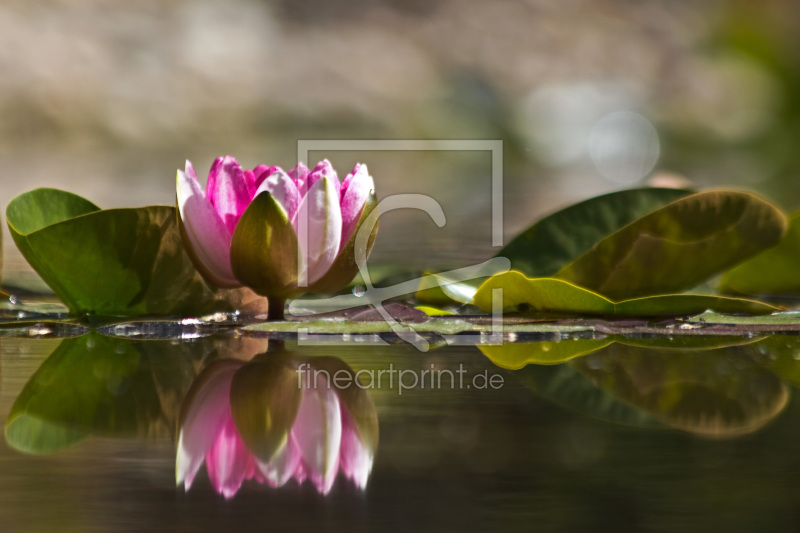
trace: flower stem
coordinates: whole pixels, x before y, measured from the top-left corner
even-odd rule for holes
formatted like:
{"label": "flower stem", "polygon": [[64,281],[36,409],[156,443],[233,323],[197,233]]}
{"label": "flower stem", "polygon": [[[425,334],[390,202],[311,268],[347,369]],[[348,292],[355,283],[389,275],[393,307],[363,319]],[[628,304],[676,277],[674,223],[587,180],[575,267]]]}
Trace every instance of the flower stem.
{"label": "flower stem", "polygon": [[284,298],[270,297],[268,300],[268,314],[267,321],[284,321],[284,311],[286,299]]}

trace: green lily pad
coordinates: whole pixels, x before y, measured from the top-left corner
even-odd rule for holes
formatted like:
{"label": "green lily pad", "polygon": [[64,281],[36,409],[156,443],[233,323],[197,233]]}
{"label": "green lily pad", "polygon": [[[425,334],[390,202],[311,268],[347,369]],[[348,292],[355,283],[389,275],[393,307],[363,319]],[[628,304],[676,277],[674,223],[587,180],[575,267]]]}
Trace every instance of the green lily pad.
{"label": "green lily pad", "polygon": [[719,190],[694,194],[677,200],[629,224],[598,242],[588,251],[556,273],[555,277],[600,293],[610,298],[624,299],[682,291],[695,286],[717,272],[724,270],[778,243],[786,231],[787,221],[781,211],[771,204],[749,193]]}
{"label": "green lily pad", "polygon": [[521,233],[503,248],[496,256],[509,258],[513,268],[531,277],[549,277],[586,252],[599,241],[637,219],[667,204],[693,193],[687,190],[658,188],[640,188],[620,191],[592,198],[565,208],[542,219]]}
{"label": "green lily pad", "polygon": [[560,279],[550,278],[528,278],[519,272],[514,271],[494,276],[481,285],[475,296],[475,305],[486,311],[492,311],[493,289],[502,289],[503,309],[507,311],[516,311],[520,310],[585,315],[618,316],[674,316],[699,314],[709,309],[724,313],[740,313],[763,314],[775,312],[777,308],[758,301],[736,298],[686,294],[652,296],[615,302],[595,292]]}
{"label": "green lily pad", "polygon": [[5,425],[6,442],[17,450],[33,454],[49,454],[71,446],[92,435],[123,437],[171,437],[179,416],[181,401],[196,375],[196,366],[215,349],[212,340],[197,341],[189,345],[175,345],[171,340],[157,341],[134,341],[92,333],[80,337],[65,339],[33,375],[15,401]]}
{"label": "green lily pad", "polygon": [[800,293],[800,277],[798,273],[800,269],[800,212],[792,215],[788,221],[788,229],[785,235],[778,245],[757,255],[753,258],[739,264],[724,274],[719,285],[719,291],[743,294],[795,294]]}
{"label": "green lily pad", "polygon": [[119,315],[173,314],[183,315],[233,310],[248,297],[243,291],[215,290],[208,287],[192,264],[182,245],[174,207],[164,206],[102,210],[87,200],[70,193],[53,189],[37,189],[16,197],[7,208],[6,217],[13,239],[25,258],[70,310],[75,314]]}

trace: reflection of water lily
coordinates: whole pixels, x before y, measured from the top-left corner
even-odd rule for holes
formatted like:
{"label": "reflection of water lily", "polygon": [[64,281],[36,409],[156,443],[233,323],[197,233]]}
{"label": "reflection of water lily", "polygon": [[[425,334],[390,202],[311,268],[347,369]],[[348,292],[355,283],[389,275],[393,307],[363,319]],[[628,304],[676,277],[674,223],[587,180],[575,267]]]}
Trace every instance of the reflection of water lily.
{"label": "reflection of water lily", "polygon": [[[252,170],[243,170],[232,156],[217,159],[212,165],[204,193],[189,160],[184,172],[179,170],[177,177],[177,197],[185,244],[197,267],[209,281],[220,287],[248,286],[263,295],[283,298],[304,292],[298,289],[298,276],[310,290],[336,290],[350,281],[356,272],[351,249],[347,245],[360,226],[364,209],[374,198],[374,184],[365,164],[357,164],[341,183],[336,172],[326,159],[310,171],[301,163],[287,173],[279,167],[260,165]],[[332,268],[341,255],[348,268]],[[300,269],[297,263],[298,247],[302,258]]]}
{"label": "reflection of water lily", "polygon": [[[176,459],[176,480],[189,490],[204,460],[212,486],[227,498],[234,496],[245,480],[252,479],[278,488],[293,478],[300,482],[310,479],[322,494],[329,492],[339,470],[362,490],[366,485],[377,444],[377,419],[373,405],[365,391],[358,388],[340,390],[329,387],[327,382],[312,383],[298,378],[299,359],[271,355],[268,361],[247,364],[228,360],[208,367],[194,384],[185,401]],[[329,358],[319,358],[320,364],[353,373],[343,362]]]}

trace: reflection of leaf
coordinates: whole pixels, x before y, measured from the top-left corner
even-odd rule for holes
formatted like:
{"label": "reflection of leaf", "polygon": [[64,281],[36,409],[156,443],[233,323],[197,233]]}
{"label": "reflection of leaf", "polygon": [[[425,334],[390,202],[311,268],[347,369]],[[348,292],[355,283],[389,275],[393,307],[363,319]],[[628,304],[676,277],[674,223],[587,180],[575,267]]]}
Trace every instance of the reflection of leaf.
{"label": "reflection of leaf", "polygon": [[757,339],[738,337],[712,336],[686,336],[674,338],[658,337],[643,338],[620,335],[612,335],[599,339],[564,339],[556,341],[518,342],[499,345],[478,345],[479,350],[497,366],[513,370],[517,370],[529,364],[540,365],[559,364],[597,351],[613,343],[618,343],[626,345],[666,350],[705,350],[754,343]]}
{"label": "reflection of leaf", "polygon": [[529,365],[514,372],[514,376],[527,386],[545,398],[564,407],[584,414],[588,416],[618,424],[641,427],[662,427],[661,423],[640,409],[631,406],[605,393],[594,385],[589,379],[578,372],[568,364],[543,366],[537,365]]}
{"label": "reflection of leaf", "polygon": [[765,338],[752,347],[757,354],[757,360],[783,380],[796,388],[800,388],[800,352],[800,337],[793,335],[773,335]]}
{"label": "reflection of leaf", "polygon": [[710,191],[681,198],[635,221],[603,239],[574,261],[557,272],[554,276],[613,298],[629,298],[680,291],[693,287],[718,271],[728,268],[778,243],[786,229],[786,218],[776,207],[748,193],[729,191]]}
{"label": "reflection of leaf", "polygon": [[751,346],[698,351],[657,350],[651,347],[641,348],[616,343],[584,358],[573,360],[570,364],[608,394],[645,411],[670,426],[705,437],[725,438],[752,433],[770,421],[782,411],[788,400],[788,391],[784,383],[753,361]]}
{"label": "reflection of leaf", "polygon": [[734,292],[744,294],[784,294],[800,292],[800,277],[798,273],[800,269],[800,213],[795,213],[789,219],[788,231],[778,245],[734,267],[723,276],[719,287],[721,291]]}
{"label": "reflection of leaf", "polygon": [[141,208],[100,210],[89,202],[69,193],[52,189],[38,189],[18,196],[7,207],[7,220],[15,243],[28,261],[73,313],[108,315],[173,314],[194,314],[233,309],[225,298],[238,295],[229,291],[212,291],[203,282],[183,249],[175,217],[175,209],[167,206],[154,206]]}
{"label": "reflection of leaf", "polygon": [[667,315],[688,315],[697,314],[709,309],[725,313],[770,313],[778,310],[774,307],[753,300],[686,294],[652,296],[614,302],[594,292],[562,280],[551,278],[528,278],[518,272],[513,271],[508,273],[495,275],[481,285],[475,296],[475,304],[482,309],[488,311],[492,310],[493,289],[503,289],[503,308],[507,310],[525,309],[538,311],[595,315],[647,316]]}
{"label": "reflection of leaf", "polygon": [[480,351],[496,365],[503,368],[514,370],[520,369],[529,364],[549,365],[562,363],[571,359],[591,353],[604,347],[614,341],[608,337],[603,339],[570,339],[554,341],[542,341],[527,343],[508,343],[500,345],[478,345]]}
{"label": "reflection of leaf", "polygon": [[620,191],[589,199],[549,215],[518,235],[496,255],[511,259],[512,267],[530,277],[544,277],[551,276],[589,250],[595,243],[633,221],[679,198],[688,195],[690,191],[674,189],[644,188]]}
{"label": "reflection of leaf", "polygon": [[182,347],[176,347],[169,341],[131,341],[94,334],[64,340],[30,379],[13,405],[5,426],[6,441],[14,448],[29,453],[50,453],[69,446],[94,433],[121,436],[169,435],[180,408],[180,402],[196,372],[192,360],[203,355],[203,348],[193,343],[191,351]]}
{"label": "reflection of leaf", "polygon": [[301,403],[302,391],[298,384],[298,372],[289,359],[281,354],[272,354],[263,361],[253,362],[238,369],[233,378],[230,390],[231,411],[237,428],[248,449],[257,457],[264,462],[270,461],[278,450],[284,446],[294,423]]}

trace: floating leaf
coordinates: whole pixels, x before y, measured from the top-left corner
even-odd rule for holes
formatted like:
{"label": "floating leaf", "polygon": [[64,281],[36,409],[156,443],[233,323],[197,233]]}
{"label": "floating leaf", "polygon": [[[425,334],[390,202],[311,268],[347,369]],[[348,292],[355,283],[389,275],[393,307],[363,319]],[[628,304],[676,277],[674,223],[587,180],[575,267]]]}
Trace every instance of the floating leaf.
{"label": "floating leaf", "polygon": [[486,311],[492,311],[493,289],[502,289],[503,309],[507,311],[519,310],[588,315],[649,316],[671,315],[671,316],[699,314],[709,309],[725,313],[742,313],[763,314],[778,311],[775,307],[757,301],[735,298],[685,294],[652,296],[615,302],[601,295],[563,280],[551,278],[528,278],[519,272],[514,271],[494,276],[481,285],[475,296],[475,305]]}
{"label": "floating leaf", "polygon": [[688,190],[657,188],[640,188],[620,191],[592,198],[563,209],[542,219],[513,239],[497,255],[511,260],[512,267],[530,277],[548,277],[579,257],[604,238],[637,219],[669,203],[692,193]]}
{"label": "floating leaf", "polygon": [[14,198],[6,210],[7,221],[14,241],[26,259],[73,313],[105,315],[192,314],[231,310],[255,296],[244,291],[221,291],[210,289],[201,279],[183,248],[173,207],[157,206],[138,208],[101,210],[91,203],[73,194],[53,189],[37,189]]}
{"label": "floating leaf", "polygon": [[734,265],[778,243],[786,230],[786,218],[776,207],[749,193],[730,191],[709,191],[681,198],[631,223],[603,239],[574,261],[557,272],[554,276],[610,297],[620,299],[683,291],[696,285],[718,272]]}
{"label": "floating leaf", "polygon": [[751,259],[739,264],[730,270],[722,277],[719,287],[720,291],[744,294],[793,294],[800,293],[800,238],[800,212],[792,215],[789,219],[787,232],[778,245],[757,255]]}

